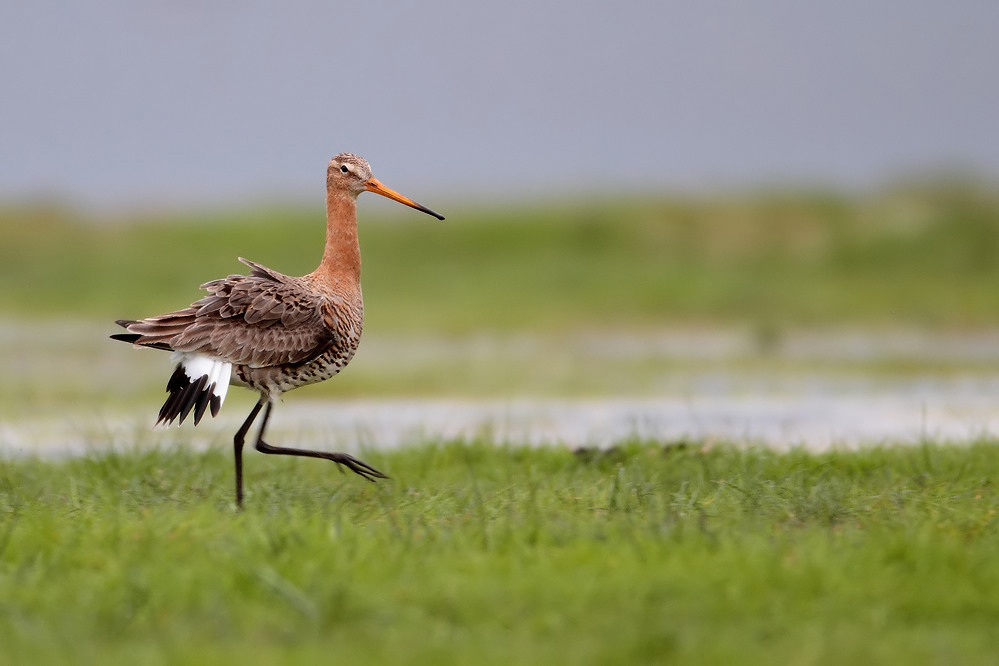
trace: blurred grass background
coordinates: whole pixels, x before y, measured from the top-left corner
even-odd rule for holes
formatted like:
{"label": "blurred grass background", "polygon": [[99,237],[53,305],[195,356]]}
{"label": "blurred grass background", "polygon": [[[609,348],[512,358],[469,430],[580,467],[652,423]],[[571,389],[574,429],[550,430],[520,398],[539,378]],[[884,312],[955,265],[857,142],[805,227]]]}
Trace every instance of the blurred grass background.
{"label": "blurred grass background", "polygon": [[[732,372],[731,358],[711,359],[711,331],[736,331],[759,356],[745,362],[771,373],[780,367],[779,351],[787,331],[871,330],[890,340],[899,331],[986,335],[999,324],[999,197],[993,187],[943,180],[892,187],[860,196],[817,191],[754,192],[721,196],[646,196],[486,206],[433,201],[449,218],[443,222],[362,197],[359,218],[364,267],[365,335],[357,358],[338,380],[306,389],[323,395],[504,396],[515,394],[637,394],[655,392],[694,356],[700,368]],[[200,283],[247,269],[235,259],[242,255],[289,274],[309,273],[319,261],[325,230],[321,207],[261,207],[205,213],[86,215],[55,205],[0,206],[0,331],[4,377],[0,384],[1,414],[57,409],[66,404],[118,404],[159,399],[167,361],[162,354],[136,352],[106,340],[115,319],[147,316],[182,307],[201,296]],[[864,371],[942,371],[933,359],[885,354],[863,356]],[[995,370],[996,359],[973,356],[957,369]],[[825,362],[824,371],[844,369],[842,356]],[[668,336],[678,330],[688,332],[678,344]]]}
{"label": "blurred grass background", "polygon": [[[735,653],[764,664],[800,654],[881,655],[917,663],[927,654],[973,663],[994,654],[986,628],[993,619],[995,504],[989,475],[995,447],[987,436],[966,447],[923,446],[815,456],[729,448],[712,441],[622,445],[608,450],[494,447],[487,431],[480,440],[363,453],[394,476],[387,484],[340,483],[331,468],[258,456],[252,463],[252,509],[235,521],[219,518],[230,499],[230,436],[254,396],[234,390],[219,423],[164,433],[148,432],[170,368],[165,353],[133,350],[107,339],[115,318],[155,314],[190,303],[205,280],[244,270],[240,254],[292,275],[310,271],[319,259],[324,235],[323,212],[311,207],[97,218],[46,205],[7,208],[1,214],[0,427],[12,422],[70,422],[68,429],[0,429],[0,442],[13,450],[96,451],[128,441],[124,454],[72,457],[65,462],[12,459],[0,472],[10,526],[1,538],[15,573],[5,647],[23,662],[108,654],[196,663],[206,653],[241,661],[287,652],[290,639],[308,656],[359,646],[355,661],[373,657],[365,641],[326,643],[348,607],[352,635],[391,635],[373,659],[399,653],[437,663],[439,650],[504,658],[536,663],[569,654],[699,655],[727,664]],[[894,341],[898,331],[977,332],[987,337],[997,328],[999,200],[990,189],[949,183],[853,196],[816,192],[757,193],[726,197],[642,197],[485,208],[440,206],[448,221],[360,203],[367,327],[357,358],[342,376],[294,394],[295,401],[311,396],[500,396],[534,392],[631,394],[660,390],[664,378],[711,370],[731,377],[733,356],[717,352],[717,331],[740,330],[755,342],[757,370],[780,373],[784,331],[856,327]],[[185,569],[180,584],[145,554],[204,540],[221,526],[236,535],[221,560]],[[65,590],[107,600],[96,615],[66,613]],[[512,563],[523,592],[518,599],[467,583],[508,578]],[[74,526],[104,525],[110,551],[55,524],[66,517]],[[586,580],[615,580],[608,589],[666,589],[655,598],[580,586]],[[323,571],[360,570],[350,586],[322,586]],[[942,585],[913,585],[913,560],[926,564]],[[373,552],[373,577],[354,565],[352,554]],[[753,621],[763,607],[780,608],[763,633]],[[62,570],[83,573],[56,587],[40,584]],[[413,586],[435,571],[436,598]],[[324,567],[300,568],[311,552],[328,556]],[[820,372],[842,372],[844,357],[833,355]],[[273,625],[273,608],[291,607],[286,625]],[[521,566],[554,558],[570,562],[561,568]],[[676,616],[667,632],[644,618]],[[413,552],[433,563],[414,577]],[[979,372],[997,373],[999,354],[980,364]],[[917,361],[922,376],[949,370]],[[860,582],[821,590],[816,580]],[[884,362],[877,356],[862,361],[864,373]],[[200,616],[223,617],[219,626],[198,622]],[[208,453],[193,453],[194,441],[207,442]],[[343,409],[337,400],[325,400],[321,409]],[[575,601],[564,590],[588,592]]]}
{"label": "blurred grass background", "polygon": [[[449,206],[434,201],[449,217],[442,224],[404,209],[387,213],[359,203],[367,330],[447,334],[481,330],[557,332],[587,328],[661,327],[689,323],[819,326],[848,323],[945,328],[991,327],[999,323],[999,196],[988,188],[956,183],[896,188],[860,197],[818,192],[758,193],[724,197],[643,197],[501,207]],[[150,315],[185,305],[200,296],[197,286],[208,279],[246,270],[235,258],[242,255],[289,274],[304,274],[316,266],[323,246],[324,214],[320,208],[259,208],[200,214],[118,216],[110,220],[79,215],[52,205],[0,209],[0,305],[7,317],[63,317],[96,321]]]}

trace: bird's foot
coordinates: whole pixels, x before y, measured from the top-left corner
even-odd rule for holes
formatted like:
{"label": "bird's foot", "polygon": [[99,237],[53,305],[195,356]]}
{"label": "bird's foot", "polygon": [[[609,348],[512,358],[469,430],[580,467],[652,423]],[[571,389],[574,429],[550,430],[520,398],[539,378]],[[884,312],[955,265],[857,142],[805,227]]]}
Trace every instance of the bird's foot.
{"label": "bird's foot", "polygon": [[369,481],[374,482],[378,479],[388,479],[389,477],[366,463],[346,453],[331,453],[329,459],[341,466],[349,469]]}

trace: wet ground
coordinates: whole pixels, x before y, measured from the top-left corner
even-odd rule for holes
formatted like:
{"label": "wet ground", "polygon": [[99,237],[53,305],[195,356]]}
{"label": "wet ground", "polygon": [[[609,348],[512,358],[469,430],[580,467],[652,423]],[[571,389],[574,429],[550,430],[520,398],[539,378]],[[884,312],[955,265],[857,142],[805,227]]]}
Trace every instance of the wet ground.
{"label": "wet ground", "polygon": [[[689,393],[625,398],[473,400],[451,399],[353,399],[295,400],[292,395],[274,411],[269,438],[272,442],[354,450],[397,446],[434,440],[485,437],[492,441],[538,445],[603,446],[628,438],[664,440],[703,439],[782,448],[799,446],[814,450],[885,443],[917,443],[923,440],[959,442],[999,433],[999,378],[837,381],[814,376],[778,382],[705,376],[692,382]],[[101,416],[76,413],[0,424],[0,452],[62,454],[109,446],[127,446],[137,440],[167,444],[179,437],[196,445],[226,444],[251,403],[232,401],[220,417],[199,426],[149,432],[156,405],[133,413]]]}
{"label": "wet ground", "polygon": [[[603,446],[628,438],[664,440],[703,439],[782,448],[801,446],[812,450],[928,440],[962,442],[999,433],[999,334],[985,333],[944,335],[910,331],[806,333],[780,337],[716,330],[708,331],[665,331],[608,335],[582,334],[568,338],[481,336],[457,340],[379,338],[373,335],[363,344],[349,381],[379,396],[362,398],[303,391],[289,394],[274,412],[269,439],[276,443],[350,450],[399,446],[431,440],[485,437],[493,441],[538,445]],[[5,376],[4,396],[23,402],[22,408],[8,409],[0,423],[0,453],[58,455],[108,447],[187,442],[197,446],[226,445],[254,400],[247,392],[233,390],[220,417],[193,428],[150,431],[169,369],[165,356],[104,342],[104,330],[73,331],[63,326],[40,332],[2,327],[5,368],[44,368],[16,386]],[[39,335],[52,338],[36,349],[63,349],[68,356],[32,351]],[[421,392],[421,377],[435,378],[437,383]],[[401,386],[408,397],[391,395],[394,386]],[[45,394],[55,384],[66,396]]]}

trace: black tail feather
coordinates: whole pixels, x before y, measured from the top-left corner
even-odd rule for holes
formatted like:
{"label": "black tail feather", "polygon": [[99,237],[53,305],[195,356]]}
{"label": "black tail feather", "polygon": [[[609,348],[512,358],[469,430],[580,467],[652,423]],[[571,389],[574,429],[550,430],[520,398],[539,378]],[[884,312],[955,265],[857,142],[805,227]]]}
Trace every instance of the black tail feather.
{"label": "black tail feather", "polygon": [[180,407],[179,424],[183,422],[194,407],[201,393],[205,391],[208,380],[207,375],[203,375],[187,386],[184,390],[185,395]]}
{"label": "black tail feather", "polygon": [[[152,348],[173,351],[172,347],[168,344],[161,341],[150,343],[142,343],[143,335],[134,333],[120,333],[108,336],[114,340],[135,344],[140,344]],[[116,324],[127,329],[130,325],[140,323],[135,320],[116,320]]]}
{"label": "black tail feather", "polygon": [[198,425],[208,407],[210,402],[213,397],[213,392],[215,388],[215,383],[210,384],[212,385],[206,387],[205,390],[201,391],[198,396],[194,406],[194,424]]}
{"label": "black tail feather", "polygon": [[193,409],[195,426],[199,423],[209,405],[211,406],[212,416],[216,415],[220,406],[220,400],[213,393],[215,382],[208,386],[208,375],[202,375],[196,379],[191,379],[186,373],[183,365],[178,364],[167,385],[167,391],[169,395],[160,410],[156,424],[164,423],[170,425],[175,419],[181,425]]}
{"label": "black tail feather", "polygon": [[114,340],[135,344],[141,344],[146,347],[165,350],[168,351],[173,351],[173,348],[168,344],[164,342],[146,343],[141,342],[142,334],[126,333],[122,333],[120,334],[114,334],[108,337]]}
{"label": "black tail feather", "polygon": [[156,424],[165,423],[169,424],[176,418],[179,412],[176,408],[183,399],[183,389],[189,382],[182,365],[178,364],[167,385],[166,389],[169,394],[169,396],[161,408],[158,417]]}

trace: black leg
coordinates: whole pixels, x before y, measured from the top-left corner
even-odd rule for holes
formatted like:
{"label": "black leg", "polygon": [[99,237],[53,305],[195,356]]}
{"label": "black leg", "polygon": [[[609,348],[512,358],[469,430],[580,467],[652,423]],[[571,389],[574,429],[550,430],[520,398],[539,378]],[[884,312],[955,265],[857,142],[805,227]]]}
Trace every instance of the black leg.
{"label": "black leg", "polygon": [[241,510],[243,505],[242,462],[242,450],[246,434],[257,416],[262,406],[266,401],[269,411],[271,402],[262,396],[255,405],[246,419],[237,432],[234,437],[235,478],[236,490],[236,500],[237,508]]}
{"label": "black leg", "polygon": [[[347,468],[373,483],[377,478],[388,479],[386,475],[360,460],[346,453],[317,451],[271,446],[262,439],[270,414],[273,402],[268,401],[264,412],[262,424],[258,433],[255,448],[259,451],[266,454],[284,455],[317,458],[329,460]],[[259,402],[256,409],[262,406]]]}

